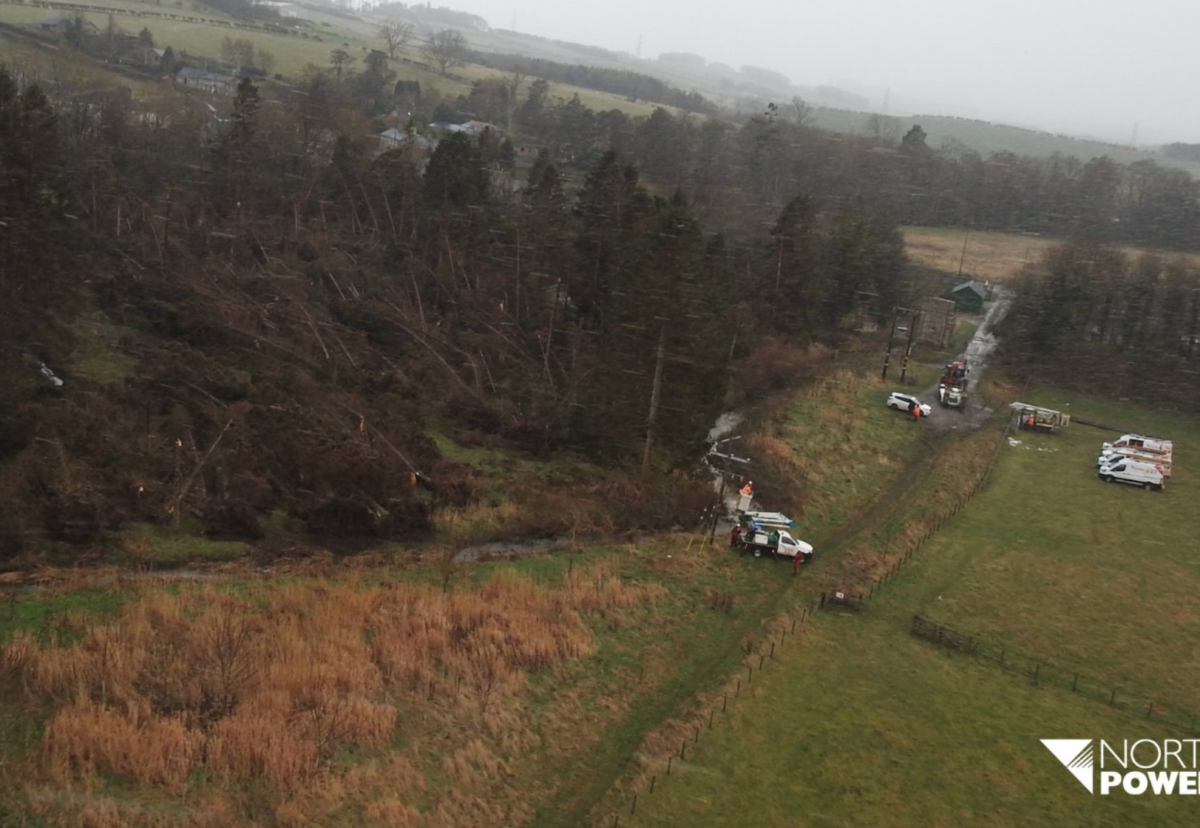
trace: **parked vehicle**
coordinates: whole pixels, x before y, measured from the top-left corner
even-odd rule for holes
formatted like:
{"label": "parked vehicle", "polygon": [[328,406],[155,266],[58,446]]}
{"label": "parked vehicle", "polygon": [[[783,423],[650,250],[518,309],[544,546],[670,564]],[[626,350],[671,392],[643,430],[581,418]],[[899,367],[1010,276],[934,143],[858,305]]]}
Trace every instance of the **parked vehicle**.
{"label": "parked vehicle", "polygon": [[1156,456],[1165,458],[1169,460],[1173,452],[1173,441],[1136,434],[1125,434],[1115,440],[1101,444],[1104,449],[1119,448],[1132,448]]}
{"label": "parked vehicle", "polygon": [[1098,477],[1105,482],[1115,482],[1141,486],[1147,490],[1162,491],[1165,485],[1164,468],[1160,465],[1127,458],[1122,458],[1114,462],[1101,466],[1098,471]]}
{"label": "parked vehicle", "polygon": [[1170,460],[1144,452],[1139,449],[1113,447],[1115,448],[1102,449],[1097,462],[1097,468],[1113,464],[1123,458],[1139,461],[1161,466],[1165,477],[1170,479],[1171,475],[1172,464]]}
{"label": "parked vehicle", "polygon": [[781,512],[747,511],[740,515],[743,521],[751,527],[761,527],[791,528],[795,527],[795,521]]}
{"label": "parked vehicle", "polygon": [[769,532],[749,530],[743,532],[738,541],[740,547],[752,553],[756,558],[768,554],[778,557],[794,558],[798,556],[805,562],[811,561],[815,551],[811,545],[794,537],[788,531],[778,530]]}
{"label": "parked vehicle", "polygon": [[1016,423],[1018,428],[1022,430],[1051,432],[1069,425],[1070,421],[1070,415],[1060,411],[1036,406],[1020,402],[1012,402],[1009,407],[1016,413]]}
{"label": "parked vehicle", "polygon": [[965,408],[968,395],[968,381],[967,376],[969,372],[966,358],[964,358],[946,365],[938,387],[938,395],[940,404],[945,407]]}
{"label": "parked vehicle", "polygon": [[915,396],[900,392],[892,392],[888,397],[885,404],[890,408],[907,412],[911,411],[910,405],[915,404],[920,406],[922,416],[929,416],[932,412],[932,407],[927,404],[921,403],[919,399]]}

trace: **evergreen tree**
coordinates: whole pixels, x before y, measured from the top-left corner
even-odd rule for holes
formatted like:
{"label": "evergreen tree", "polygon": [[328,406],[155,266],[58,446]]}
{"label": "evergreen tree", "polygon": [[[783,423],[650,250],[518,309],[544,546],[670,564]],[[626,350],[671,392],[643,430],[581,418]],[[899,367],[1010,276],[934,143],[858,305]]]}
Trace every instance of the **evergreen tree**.
{"label": "evergreen tree", "polygon": [[250,182],[260,171],[256,162],[261,162],[259,127],[259,89],[245,76],[239,84],[227,130],[214,145],[215,162],[214,167],[218,188],[214,199],[219,214],[240,216],[249,205],[247,199],[256,194]]}
{"label": "evergreen tree", "polygon": [[55,112],[40,88],[32,85],[19,94],[13,78],[0,67],[0,219],[5,225],[0,232],[0,299],[0,344],[10,336],[17,342],[30,332],[24,328],[42,315],[36,310],[50,304],[57,306],[70,305],[70,295],[62,293],[64,259],[72,238],[65,225],[69,192],[64,170],[63,148]]}
{"label": "evergreen tree", "polygon": [[628,219],[630,202],[638,187],[638,176],[635,168],[620,165],[615,152],[609,151],[603,155],[587,177],[577,200],[575,212],[580,221],[576,244],[579,255],[579,266],[570,283],[570,295],[579,308],[587,325],[592,328],[598,325],[612,275],[621,265],[621,258],[626,251],[620,236]]}

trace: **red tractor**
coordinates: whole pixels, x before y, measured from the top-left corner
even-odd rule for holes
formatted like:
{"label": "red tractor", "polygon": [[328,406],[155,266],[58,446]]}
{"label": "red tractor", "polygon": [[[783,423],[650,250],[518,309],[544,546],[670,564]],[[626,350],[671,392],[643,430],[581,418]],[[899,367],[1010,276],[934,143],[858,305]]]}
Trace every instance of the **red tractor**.
{"label": "red tractor", "polygon": [[965,406],[967,397],[968,379],[969,369],[966,358],[962,358],[946,365],[938,387],[939,402],[944,406],[961,408]]}

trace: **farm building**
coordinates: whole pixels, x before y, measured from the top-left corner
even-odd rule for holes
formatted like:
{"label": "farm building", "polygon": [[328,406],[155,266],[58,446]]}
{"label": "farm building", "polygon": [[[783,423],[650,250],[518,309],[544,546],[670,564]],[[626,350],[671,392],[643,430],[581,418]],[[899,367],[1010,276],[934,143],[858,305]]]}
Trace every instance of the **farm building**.
{"label": "farm building", "polygon": [[988,284],[972,280],[954,287],[950,292],[949,297],[954,300],[959,311],[967,313],[977,313],[981,311],[988,294]]}
{"label": "farm building", "polygon": [[[56,15],[45,18],[39,21],[39,27],[44,31],[53,31],[64,35],[75,22],[76,17],[60,16]],[[100,33],[98,27],[88,19],[79,16],[78,19],[82,32],[92,35]]]}
{"label": "farm building", "polygon": [[230,75],[214,73],[192,67],[184,66],[178,70],[175,76],[175,85],[194,87],[216,94],[232,95],[236,91],[237,79]]}

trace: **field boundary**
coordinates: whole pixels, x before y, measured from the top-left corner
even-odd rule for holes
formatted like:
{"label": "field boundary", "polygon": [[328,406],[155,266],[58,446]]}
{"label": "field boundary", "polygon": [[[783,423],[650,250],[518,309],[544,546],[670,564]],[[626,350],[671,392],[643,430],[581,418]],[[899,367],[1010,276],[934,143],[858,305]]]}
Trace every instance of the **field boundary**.
{"label": "field boundary", "polygon": [[802,635],[807,621],[818,611],[858,612],[865,609],[867,602],[910,561],[917,551],[985,487],[1001,451],[1013,429],[1011,422],[1000,430],[988,461],[975,484],[894,559],[890,569],[869,585],[865,595],[861,590],[853,593],[845,590],[826,592],[789,610],[776,620],[772,631],[756,646],[749,644],[745,647],[744,672],[733,677],[713,696],[705,701],[686,724],[681,724],[679,746],[664,759],[660,756],[650,761],[652,768],[631,784],[632,791],[620,806],[590,823],[601,828],[620,828],[622,817],[635,817],[639,801],[656,792],[659,777],[668,777],[686,761],[690,749],[697,745],[703,731],[712,730],[719,714],[725,714],[740,698],[742,690],[751,686],[755,676],[773,662],[788,640]]}
{"label": "field boundary", "polygon": [[1122,691],[1116,683],[1092,677],[1080,672],[1059,667],[1046,659],[1022,653],[972,634],[958,631],[919,615],[913,615],[910,634],[946,649],[972,656],[1000,667],[1006,671],[1025,676],[1036,686],[1046,685],[1060,688],[1103,703],[1116,710],[1194,734],[1200,721],[1198,713],[1171,704],[1168,700],[1135,695]]}

